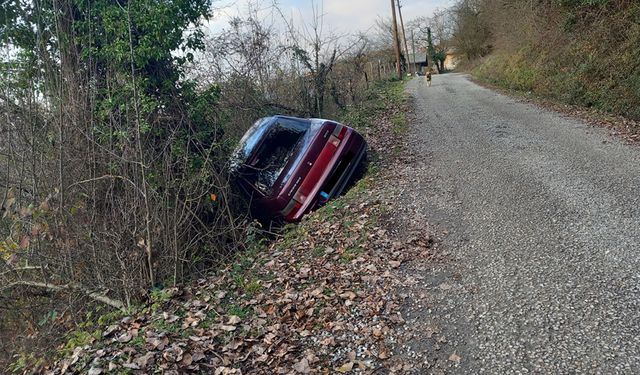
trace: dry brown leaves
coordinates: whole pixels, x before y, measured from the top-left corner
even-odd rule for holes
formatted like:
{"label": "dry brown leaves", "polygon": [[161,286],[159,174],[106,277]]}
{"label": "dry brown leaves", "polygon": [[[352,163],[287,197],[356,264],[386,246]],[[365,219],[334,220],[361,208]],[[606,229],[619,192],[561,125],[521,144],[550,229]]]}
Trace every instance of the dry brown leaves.
{"label": "dry brown leaves", "polygon": [[[102,337],[90,346],[79,347],[48,369],[47,374],[126,372],[138,373],[289,374],[370,373],[385,367],[394,354],[392,350],[396,342],[395,329],[405,323],[400,311],[401,302],[394,291],[404,283],[399,271],[403,262],[429,255],[429,237],[396,240],[392,238],[379,219],[392,205],[380,201],[379,181],[367,176],[366,186],[310,215],[291,233],[251,259],[240,271],[233,266],[189,286],[164,290],[169,299],[102,328]],[[384,159],[390,157],[390,145],[398,143],[390,120],[380,119],[375,130],[368,134],[372,148]]]}
{"label": "dry brown leaves", "polygon": [[393,329],[404,322],[399,310],[400,301],[392,291],[402,283],[394,272],[404,261],[425,255],[429,251],[427,241],[413,239],[407,242],[393,241],[375,220],[385,208],[379,201],[372,202],[371,191],[358,198],[345,199],[349,204],[328,207],[309,216],[298,230],[299,234],[278,241],[256,257],[242,277],[251,277],[260,287],[250,288],[229,268],[215,276],[200,280],[195,285],[165,290],[171,298],[155,309],[147,308],[102,329],[102,337],[95,345],[76,348],[73,354],[55,364],[50,373],[88,372],[94,374],[126,370],[136,373],[159,371],[166,373],[263,374],[368,372],[380,367],[394,353],[389,349],[394,343]]}

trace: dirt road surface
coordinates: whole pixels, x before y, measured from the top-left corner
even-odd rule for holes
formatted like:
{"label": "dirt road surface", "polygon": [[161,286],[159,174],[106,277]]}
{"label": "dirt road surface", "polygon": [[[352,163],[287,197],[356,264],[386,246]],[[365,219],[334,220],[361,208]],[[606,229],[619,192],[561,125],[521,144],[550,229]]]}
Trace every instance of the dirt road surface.
{"label": "dirt road surface", "polygon": [[465,74],[434,75],[432,88],[419,78],[409,83],[407,89],[413,97],[415,113],[409,136],[410,160],[397,172],[403,183],[393,184],[401,211],[410,208],[418,216],[405,218],[408,222],[425,218],[440,239],[437,250],[445,260],[412,264],[405,270],[417,281],[403,292],[405,297],[406,338],[402,355],[420,359],[422,367],[411,370],[415,373],[489,374],[640,374],[640,149],[609,137],[605,131],[564,116],[505,96],[472,83]]}

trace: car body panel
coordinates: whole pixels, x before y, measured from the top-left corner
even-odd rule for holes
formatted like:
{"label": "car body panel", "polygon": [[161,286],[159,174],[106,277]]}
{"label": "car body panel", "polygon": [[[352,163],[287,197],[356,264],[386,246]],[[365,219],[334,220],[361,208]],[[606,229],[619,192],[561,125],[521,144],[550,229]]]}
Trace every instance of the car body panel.
{"label": "car body panel", "polygon": [[[269,221],[280,218],[289,222],[299,221],[306,213],[342,192],[366,154],[366,143],[363,137],[351,128],[331,120],[317,119],[303,119],[284,116],[274,116],[259,120],[247,131],[232,159],[231,166],[237,182],[250,197],[253,216],[263,221]],[[304,127],[306,129],[294,146],[292,142],[297,135],[292,134]],[[273,164],[264,164],[266,159],[273,160]],[[277,155],[270,155],[270,150]],[[253,168],[258,165],[264,168]]]}

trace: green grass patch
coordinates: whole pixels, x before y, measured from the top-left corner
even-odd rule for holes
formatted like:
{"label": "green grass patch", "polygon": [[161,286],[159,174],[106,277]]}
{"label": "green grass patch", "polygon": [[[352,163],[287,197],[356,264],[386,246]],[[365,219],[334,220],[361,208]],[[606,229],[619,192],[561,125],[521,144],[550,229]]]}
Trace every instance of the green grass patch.
{"label": "green grass patch", "polygon": [[33,353],[18,353],[14,358],[13,362],[8,365],[5,369],[8,373],[13,373],[17,374],[22,373],[30,373],[26,370],[40,367],[41,365],[45,363],[45,359],[40,356],[37,356]]}
{"label": "green grass patch", "polygon": [[321,246],[314,246],[313,250],[312,251],[312,255],[315,257],[321,257],[325,255],[325,249]]}
{"label": "green grass patch", "polygon": [[240,317],[242,320],[251,316],[253,312],[250,309],[233,304],[228,307],[227,312],[226,310],[227,315],[234,315]]}
{"label": "green grass patch", "polygon": [[70,332],[66,335],[67,341],[62,350],[65,355],[69,355],[73,352],[74,348],[81,346],[90,345],[93,341],[98,340],[102,337],[102,330],[96,330],[91,332],[83,330],[75,330]]}
{"label": "green grass patch", "polygon": [[396,80],[383,80],[375,83],[368,89],[365,95],[365,99],[357,105],[349,107],[338,116],[338,120],[366,134],[367,128],[373,128],[377,125],[375,122],[381,115],[387,112],[391,108],[396,108],[406,101],[406,95],[404,91],[404,82]]}
{"label": "green grass patch", "polygon": [[184,330],[182,330],[181,322],[177,321],[172,323],[168,323],[163,319],[159,319],[154,321],[151,325],[153,328],[159,331],[169,333],[175,334],[180,332]]}
{"label": "green grass patch", "polygon": [[352,261],[357,258],[360,254],[362,254],[363,249],[360,247],[355,246],[357,247],[351,247],[344,250],[340,255],[340,261],[343,263],[348,263]]}
{"label": "green grass patch", "polygon": [[404,113],[400,113],[391,117],[391,121],[393,125],[392,131],[393,129],[394,134],[399,135],[405,134],[406,133],[408,129],[408,125],[407,121],[406,116]]}

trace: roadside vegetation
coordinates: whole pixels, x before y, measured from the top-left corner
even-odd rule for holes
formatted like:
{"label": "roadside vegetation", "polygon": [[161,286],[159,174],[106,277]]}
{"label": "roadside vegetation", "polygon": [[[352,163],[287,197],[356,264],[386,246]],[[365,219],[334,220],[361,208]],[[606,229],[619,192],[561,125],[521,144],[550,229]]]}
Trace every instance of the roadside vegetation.
{"label": "roadside vegetation", "polygon": [[313,369],[328,372],[348,372],[354,369],[371,370],[379,367],[392,356],[392,330],[403,321],[398,313],[401,304],[389,290],[397,286],[388,272],[396,268],[415,251],[424,251],[429,244],[415,245],[411,251],[390,240],[382,218],[388,209],[375,188],[380,185],[380,170],[396,154],[388,146],[398,135],[397,122],[406,123],[402,109],[405,103],[402,81],[382,80],[364,92],[365,100],[340,114],[346,123],[358,127],[370,140],[372,158],[367,175],[344,195],[309,215],[298,225],[287,225],[274,241],[254,229],[247,232],[251,238],[245,251],[235,253],[218,272],[186,284],[154,289],[148,301],[127,311],[87,312],[78,326],[64,335],[64,342],[47,356],[26,351],[14,358],[7,370],[17,373],[35,371],[107,373],[149,372],[157,370],[206,371],[223,374],[246,373],[309,372]]}
{"label": "roadside vegetation", "polygon": [[[252,222],[245,203],[228,182],[226,159],[241,135],[257,118],[277,113],[296,116],[336,118],[359,129],[373,146],[371,170],[376,171],[379,138],[395,148],[380,128],[399,136],[407,126],[399,105],[404,99],[401,83],[390,80],[394,62],[389,28],[383,25],[369,35],[334,35],[323,30],[322,13],[315,9],[314,18],[295,25],[275,6],[266,18],[255,4],[221,30],[206,33],[206,23],[213,17],[211,0],[184,2],[80,2],[63,0],[48,2],[9,2],[2,8],[0,28],[0,222],[0,367],[19,372],[43,366],[47,358],[70,355],[80,348],[105,339],[107,326],[153,323],[127,320],[130,315],[163,317],[152,328],[181,335],[183,324],[163,316],[165,302],[175,300],[178,287],[204,278],[221,268],[225,270],[224,282],[250,296],[263,291],[266,275],[245,274],[247,267],[259,268],[254,262],[274,235]],[[244,319],[255,313],[243,300],[212,307],[210,319],[233,316]],[[318,213],[330,218],[334,213],[352,227],[370,225],[345,216],[349,198],[343,198]],[[360,256],[363,238],[342,252],[336,261],[348,264]],[[140,330],[130,338],[118,336],[121,344],[145,347],[148,337]],[[305,225],[285,232],[287,238],[317,234],[305,232]],[[363,193],[366,185],[357,185],[353,191]],[[311,251],[320,258],[321,247]]]}
{"label": "roadside vegetation", "polygon": [[[505,88],[527,92],[564,103],[624,116],[634,120],[640,119],[640,47],[640,5],[635,1],[591,0],[550,0],[534,2],[519,0],[504,1],[486,0],[475,1],[462,0],[450,10],[450,23],[452,30],[452,41],[465,69],[470,69],[474,76],[486,82]],[[627,129],[636,132],[640,129]]]}

